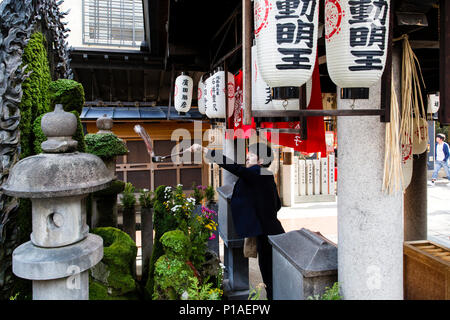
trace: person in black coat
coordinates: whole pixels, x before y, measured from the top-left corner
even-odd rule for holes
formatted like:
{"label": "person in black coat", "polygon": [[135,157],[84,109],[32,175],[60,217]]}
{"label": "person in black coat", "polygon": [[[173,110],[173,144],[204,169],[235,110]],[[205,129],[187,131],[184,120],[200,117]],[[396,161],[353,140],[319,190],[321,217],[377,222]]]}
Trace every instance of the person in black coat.
{"label": "person in black coat", "polygon": [[249,151],[246,157],[246,166],[238,165],[232,160],[223,155],[221,151],[217,150],[210,150],[197,144],[192,145],[188,150],[192,152],[203,151],[208,159],[216,163],[221,167],[238,177],[233,189],[231,204],[232,217],[236,231],[241,237],[256,237],[257,241],[258,261],[263,280],[266,286],[267,298],[272,300],[272,248],[268,241],[268,235],[273,235],[280,234],[285,232],[280,222],[277,218],[277,213],[281,207],[281,203],[276,186],[273,175],[268,169],[273,159],[272,149],[266,143],[256,143],[249,146]]}

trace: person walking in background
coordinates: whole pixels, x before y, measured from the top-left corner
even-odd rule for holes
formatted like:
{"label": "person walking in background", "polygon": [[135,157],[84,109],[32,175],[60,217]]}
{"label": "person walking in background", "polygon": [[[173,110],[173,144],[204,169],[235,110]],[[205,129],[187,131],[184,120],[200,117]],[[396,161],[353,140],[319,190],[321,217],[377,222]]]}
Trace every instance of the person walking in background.
{"label": "person walking in background", "polygon": [[436,135],[435,154],[435,167],[434,171],[432,175],[431,183],[430,185],[434,186],[440,170],[442,167],[445,171],[447,179],[450,179],[450,172],[449,168],[448,161],[450,154],[450,150],[449,146],[445,141],[445,135],[440,133]]}
{"label": "person walking in background", "polygon": [[192,145],[187,151],[195,152],[203,151],[207,158],[238,177],[233,190],[231,201],[231,208],[233,221],[237,232],[241,237],[246,238],[256,237],[259,268],[266,288],[267,298],[271,301],[273,297],[272,288],[272,248],[268,240],[268,235],[273,235],[280,234],[285,232],[280,222],[277,218],[277,213],[281,207],[281,203],[276,186],[273,175],[268,169],[273,159],[272,149],[266,143],[255,143],[249,146],[249,150],[246,157],[246,166],[241,166],[225,156],[218,150],[210,150],[197,144]]}

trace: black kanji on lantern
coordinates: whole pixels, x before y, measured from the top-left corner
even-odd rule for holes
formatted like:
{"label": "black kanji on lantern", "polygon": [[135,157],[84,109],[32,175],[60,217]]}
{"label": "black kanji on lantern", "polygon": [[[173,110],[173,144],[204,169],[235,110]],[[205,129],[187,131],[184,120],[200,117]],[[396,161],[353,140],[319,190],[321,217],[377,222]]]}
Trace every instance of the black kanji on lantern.
{"label": "black kanji on lantern", "polygon": [[266,87],[266,100],[265,104],[270,104],[268,103],[272,102],[272,98],[271,91],[270,87]]}
{"label": "black kanji on lantern", "polygon": [[367,44],[368,36],[370,31],[369,28],[365,27],[356,27],[354,28],[350,28],[350,45],[351,47],[360,46],[366,46]]}
{"label": "black kanji on lantern", "polygon": [[370,0],[355,0],[347,2],[349,3],[350,9],[351,19],[349,20],[349,24],[359,23],[372,22],[369,18],[371,13],[373,9],[372,1]]}
{"label": "black kanji on lantern", "polygon": [[276,68],[280,70],[293,69],[311,69],[311,65],[309,57],[312,53],[312,49],[300,49],[278,48],[278,51],[282,54],[288,56],[280,59],[287,64],[276,64]]}
{"label": "black kanji on lantern", "polygon": [[384,51],[385,45],[386,27],[384,26],[377,26],[373,24],[372,23],[369,41],[368,45],[371,46],[371,45],[378,44],[379,48]]}
{"label": "black kanji on lantern", "polygon": [[303,40],[307,46],[307,47],[312,48],[313,46],[314,27],[314,23],[307,23],[303,22],[300,20],[298,20],[298,28],[297,35],[295,43],[298,43]]}
{"label": "black kanji on lantern", "polygon": [[380,21],[383,26],[384,24],[385,26],[387,17],[388,9],[388,2],[384,0],[375,0],[374,2],[373,0],[373,5],[376,7],[375,20],[379,20]]}
{"label": "black kanji on lantern", "polygon": [[362,59],[355,59],[354,61],[357,65],[348,67],[350,71],[356,71],[379,70],[383,70],[382,60],[374,57],[382,57],[385,53],[381,50],[377,51],[351,51],[352,55]]}
{"label": "black kanji on lantern", "polygon": [[299,18],[299,15],[293,15],[293,14],[299,6],[300,2],[300,0],[287,0],[283,1],[277,1],[276,4],[278,11],[279,15],[276,15],[275,18],[276,20],[287,18]]}

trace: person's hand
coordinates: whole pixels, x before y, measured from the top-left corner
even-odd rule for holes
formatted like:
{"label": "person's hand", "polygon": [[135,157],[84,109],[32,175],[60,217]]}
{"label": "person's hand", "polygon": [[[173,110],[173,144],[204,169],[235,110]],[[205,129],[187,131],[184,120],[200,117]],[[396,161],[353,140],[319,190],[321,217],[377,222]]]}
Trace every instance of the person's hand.
{"label": "person's hand", "polygon": [[207,149],[198,144],[193,144],[192,146],[187,149],[187,151],[195,153],[194,152],[204,151],[206,149],[207,151]]}

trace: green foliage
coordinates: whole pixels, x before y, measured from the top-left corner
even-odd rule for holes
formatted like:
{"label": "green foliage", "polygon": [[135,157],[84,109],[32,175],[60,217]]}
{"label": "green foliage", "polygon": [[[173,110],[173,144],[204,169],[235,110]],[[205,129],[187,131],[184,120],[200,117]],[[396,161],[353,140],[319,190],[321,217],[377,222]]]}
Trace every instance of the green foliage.
{"label": "green foliage", "polygon": [[190,239],[185,235],[183,231],[176,229],[178,230],[168,231],[162,236],[160,240],[163,246],[165,252],[167,257],[182,259],[180,260],[186,261],[189,259],[191,252]]}
{"label": "green foliage", "polygon": [[[35,119],[33,123],[33,133],[35,138],[33,143],[34,145],[34,153],[37,154],[42,153],[42,149],[41,146],[42,142],[46,141],[47,139],[41,128],[41,121],[44,114],[42,114]],[[77,111],[70,111],[75,115],[77,119],[77,129],[75,133],[72,138],[78,142],[77,149],[78,152],[86,152],[86,146],[84,132],[80,117]]]}
{"label": "green foliage", "polygon": [[124,190],[122,194],[123,195],[121,201],[124,208],[125,209],[133,209],[135,205],[136,201],[136,199],[134,195],[135,190],[134,186],[130,183],[126,183],[125,186]]}
{"label": "green foliage", "polygon": [[120,180],[113,180],[108,188],[99,191],[93,192],[94,196],[99,197],[110,195],[116,195],[123,192],[125,188],[125,182],[124,182]]}
{"label": "green foliage", "polygon": [[[154,298],[159,299],[179,299],[182,293],[192,287],[192,283],[186,283],[186,279],[176,285],[171,286],[162,284],[161,283],[164,272],[170,272],[167,270],[162,270],[157,271],[157,268],[167,268],[169,263],[173,263],[174,259],[182,260],[184,264],[188,263],[192,270],[198,270],[199,272],[196,276],[200,277],[202,269],[204,265],[207,248],[207,241],[212,235],[213,231],[217,228],[217,224],[213,220],[213,215],[216,213],[203,206],[200,215],[195,214],[194,210],[196,202],[193,198],[187,198],[182,189],[180,184],[174,189],[170,187],[162,186],[158,187],[155,193],[154,204],[154,208],[155,240],[152,258],[150,262],[149,271],[149,275],[146,287],[147,292]],[[201,286],[205,285],[209,280],[204,278]],[[180,264],[180,273],[184,270],[185,266]],[[218,275],[215,280],[220,279]],[[216,274],[221,274],[219,270]]]}
{"label": "green foliage", "polygon": [[50,83],[49,88],[49,94],[51,103],[53,107],[57,104],[62,104],[65,111],[69,112],[76,111],[81,114],[83,106],[85,102],[84,89],[81,83],[68,79],[59,79]]}
{"label": "green foliage", "polygon": [[204,190],[205,197],[208,203],[214,202],[215,192],[214,188],[210,185],[211,186],[206,187],[205,192]]}
{"label": "green foliage", "polygon": [[134,294],[136,290],[136,283],[132,271],[137,252],[137,248],[134,242],[128,234],[118,229],[111,227],[106,227],[102,228],[95,228],[91,232],[102,237],[104,244],[104,255],[101,263],[107,266],[107,274],[106,283],[102,283],[96,280],[91,277],[90,282],[90,289],[92,289],[92,294],[90,291],[90,300],[102,300],[119,296],[124,296]]}
{"label": "green foliage", "polygon": [[111,133],[107,133],[105,134],[86,134],[85,139],[87,152],[96,155],[105,160],[110,159],[116,156],[128,154],[128,150],[124,142],[115,135]]}
{"label": "green foliage", "polygon": [[51,76],[47,56],[45,36],[39,32],[32,34],[22,56],[22,65],[27,66],[24,73],[30,73],[30,75],[22,84],[22,89],[23,93],[20,105],[21,120],[19,127],[21,135],[21,153],[20,158],[22,159],[34,154],[33,149],[33,143],[34,139],[32,131],[32,126],[34,119],[50,110],[50,101],[48,93],[49,85],[51,81]]}
{"label": "green foliage", "polygon": [[450,141],[449,137],[450,131],[450,126],[441,126],[439,122],[436,122],[435,127],[435,135],[439,134],[440,133],[445,135],[447,143],[448,142]]}
{"label": "green foliage", "polygon": [[310,296],[306,299],[309,300],[342,300],[342,297],[339,292],[339,283],[337,282],[335,282],[331,288],[329,287],[324,288],[326,289],[323,295],[322,296],[318,295]]}
{"label": "green foliage", "polygon": [[204,192],[205,187],[200,185],[197,186],[195,182],[194,182],[192,186],[193,192],[192,196],[194,197],[196,204],[201,204],[202,201],[204,197],[205,197]]}
{"label": "green foliage", "polygon": [[187,289],[187,291],[182,293],[181,298],[183,300],[221,300],[223,292],[220,288],[213,288],[213,284],[207,282],[201,285],[199,281],[196,277],[192,277],[188,280],[190,280],[190,285]]}
{"label": "green foliage", "polygon": [[[250,287],[248,300],[262,300],[261,297],[261,292],[264,285],[263,283],[260,284],[255,287],[257,288],[253,288],[251,285]],[[265,300],[267,300],[266,298]]]}
{"label": "green foliage", "polygon": [[142,189],[140,190],[139,203],[142,208],[153,208],[154,203],[156,199],[153,192],[148,190],[149,189]]}
{"label": "green foliage", "polygon": [[20,293],[18,291],[15,295],[11,296],[9,300],[13,301],[11,300],[17,300],[18,297]]}

